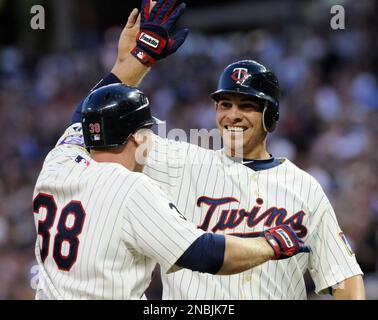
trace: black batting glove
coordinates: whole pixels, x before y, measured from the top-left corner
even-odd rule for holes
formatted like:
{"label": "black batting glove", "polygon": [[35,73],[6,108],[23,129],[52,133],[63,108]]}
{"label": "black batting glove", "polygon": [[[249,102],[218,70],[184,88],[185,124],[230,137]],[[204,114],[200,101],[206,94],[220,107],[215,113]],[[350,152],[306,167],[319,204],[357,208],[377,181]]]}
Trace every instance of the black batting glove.
{"label": "black batting glove", "polygon": [[152,65],[157,61],[163,59],[177,51],[179,47],[183,44],[188,34],[188,29],[185,29],[172,33],[174,27],[180,17],[182,16],[186,9],[186,4],[182,3],[173,11],[177,0],[158,0],[155,6],[150,13],[150,0],[143,0],[141,8],[141,24],[140,31],[136,38],[137,45],[131,52],[140,62],[148,66]]}

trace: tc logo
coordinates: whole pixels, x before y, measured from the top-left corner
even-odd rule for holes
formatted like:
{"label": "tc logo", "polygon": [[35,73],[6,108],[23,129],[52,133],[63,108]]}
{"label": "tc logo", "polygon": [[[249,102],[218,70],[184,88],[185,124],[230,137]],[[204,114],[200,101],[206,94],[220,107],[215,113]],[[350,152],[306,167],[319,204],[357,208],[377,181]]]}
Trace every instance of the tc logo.
{"label": "tc logo", "polygon": [[249,76],[248,69],[246,68],[235,68],[232,73],[231,78],[238,84],[243,85],[243,83],[247,78]]}

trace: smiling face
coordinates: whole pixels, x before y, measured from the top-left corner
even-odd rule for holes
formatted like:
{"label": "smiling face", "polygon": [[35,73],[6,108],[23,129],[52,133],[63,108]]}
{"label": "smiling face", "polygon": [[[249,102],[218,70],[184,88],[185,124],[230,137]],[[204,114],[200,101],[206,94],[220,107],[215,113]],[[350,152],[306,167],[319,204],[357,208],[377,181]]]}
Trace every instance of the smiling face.
{"label": "smiling face", "polygon": [[236,157],[242,157],[248,159],[261,159],[270,158],[265,148],[266,134],[263,128],[262,120],[263,114],[263,108],[261,103],[250,97],[243,95],[232,93],[224,93],[216,103],[216,118],[217,126],[222,135],[226,152],[229,156]]}

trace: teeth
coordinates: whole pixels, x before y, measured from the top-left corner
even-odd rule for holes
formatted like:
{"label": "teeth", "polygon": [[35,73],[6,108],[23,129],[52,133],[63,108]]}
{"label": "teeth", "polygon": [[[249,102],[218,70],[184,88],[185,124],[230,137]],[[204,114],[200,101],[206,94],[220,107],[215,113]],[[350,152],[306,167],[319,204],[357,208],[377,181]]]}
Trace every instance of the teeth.
{"label": "teeth", "polygon": [[224,127],[229,131],[234,132],[241,132],[245,131],[245,128],[241,127],[228,126]]}

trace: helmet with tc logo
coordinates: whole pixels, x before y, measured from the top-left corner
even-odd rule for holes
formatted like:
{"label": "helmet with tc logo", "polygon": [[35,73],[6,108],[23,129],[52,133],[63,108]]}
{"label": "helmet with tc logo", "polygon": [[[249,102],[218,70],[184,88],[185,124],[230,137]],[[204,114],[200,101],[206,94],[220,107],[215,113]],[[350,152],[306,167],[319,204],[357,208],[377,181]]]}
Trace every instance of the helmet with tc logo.
{"label": "helmet with tc logo", "polygon": [[243,60],[231,64],[225,68],[219,79],[217,91],[216,91],[210,95],[215,101],[219,101],[224,93],[234,93],[249,96],[263,105],[263,126],[266,132],[271,132],[275,129],[279,116],[279,97],[280,93],[278,80],[274,73],[261,64],[258,63],[252,60]]}

